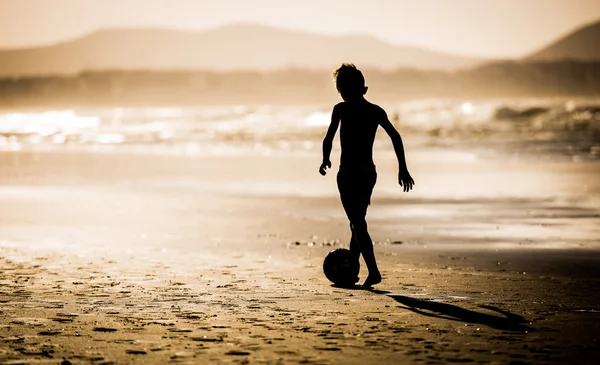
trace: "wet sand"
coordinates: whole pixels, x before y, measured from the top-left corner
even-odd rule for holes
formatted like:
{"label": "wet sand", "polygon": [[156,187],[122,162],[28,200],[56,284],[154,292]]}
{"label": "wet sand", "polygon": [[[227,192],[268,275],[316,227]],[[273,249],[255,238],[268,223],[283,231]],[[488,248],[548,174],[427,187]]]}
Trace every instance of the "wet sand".
{"label": "wet sand", "polygon": [[495,364],[593,363],[600,354],[600,300],[596,297],[600,284],[599,218],[600,170],[597,164],[519,163],[435,163],[415,158],[413,172],[418,185],[412,194],[395,193],[393,159],[378,163],[379,179],[368,220],[385,280],[372,291],[335,288],[322,276],[321,263],[328,250],[346,245],[350,234],[336,195],[333,173],[324,178],[317,175],[318,157],[154,157],[111,154],[3,152],[0,161],[0,364],[257,363],[353,364],[400,363],[444,364],[453,362]]}

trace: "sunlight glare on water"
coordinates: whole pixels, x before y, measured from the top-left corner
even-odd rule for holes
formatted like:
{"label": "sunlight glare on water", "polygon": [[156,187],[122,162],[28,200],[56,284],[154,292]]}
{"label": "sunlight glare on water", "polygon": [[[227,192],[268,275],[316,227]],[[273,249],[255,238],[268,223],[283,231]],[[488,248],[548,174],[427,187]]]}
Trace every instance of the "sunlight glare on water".
{"label": "sunlight glare on water", "polygon": [[[184,107],[127,107],[53,110],[38,112],[0,112],[0,148],[5,150],[26,149],[35,146],[44,146],[53,148],[102,145],[123,146],[135,146],[154,152],[170,147],[174,151],[194,150],[209,154],[235,150],[239,153],[262,153],[318,151],[320,142],[330,122],[330,109],[311,105],[213,106],[208,105]],[[509,144],[513,148],[538,152],[570,155],[574,158],[599,158],[600,142],[594,139],[600,129],[600,113],[596,112],[598,101],[549,100],[482,100],[476,101],[433,99],[423,99],[383,105],[392,121],[412,148],[422,147],[430,150],[432,146],[452,143],[453,145],[476,144],[487,149],[498,150]],[[391,143],[375,145],[379,149],[392,150]],[[477,157],[469,151],[471,160]],[[377,138],[386,138],[383,132]]]}

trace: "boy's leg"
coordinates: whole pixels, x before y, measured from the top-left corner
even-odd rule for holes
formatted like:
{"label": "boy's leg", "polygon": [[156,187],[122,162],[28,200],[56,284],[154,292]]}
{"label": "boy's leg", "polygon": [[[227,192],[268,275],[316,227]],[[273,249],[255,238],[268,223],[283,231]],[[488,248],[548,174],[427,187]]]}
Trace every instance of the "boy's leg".
{"label": "boy's leg", "polygon": [[[342,204],[349,220],[352,233],[352,238],[350,244],[350,249],[354,252],[361,252],[369,271],[369,275],[362,287],[369,287],[381,281],[381,276],[375,258],[372,240],[368,232],[366,220],[367,209],[370,203],[370,198],[376,179],[376,175],[374,172],[372,176],[352,176],[346,177],[338,175],[338,186],[340,190]],[[345,181],[346,178],[351,181]]]}
{"label": "boy's leg", "polygon": [[[366,281],[380,281],[380,274],[375,257],[373,244],[367,228],[367,224],[363,214],[362,218],[357,206],[356,211],[352,211],[355,215],[350,216],[353,234],[357,242],[366,264],[369,272],[369,277]],[[366,207],[363,212],[366,214]],[[376,283],[371,283],[372,285]]]}
{"label": "boy's leg", "polygon": [[352,225],[350,222],[350,227],[352,235],[351,237],[350,244],[350,250],[353,255],[354,255],[356,260],[358,261],[360,257],[361,250],[357,240],[356,241],[356,236],[352,227]]}
{"label": "boy's leg", "polygon": [[[350,227],[352,234],[350,242],[350,251],[352,255],[353,259],[359,265],[359,269],[360,271],[360,267],[359,262],[361,253],[360,248],[360,246],[356,238],[356,236],[353,229],[352,228],[352,224],[350,224]],[[361,279],[357,276],[358,277],[354,278],[354,283],[358,282]]]}

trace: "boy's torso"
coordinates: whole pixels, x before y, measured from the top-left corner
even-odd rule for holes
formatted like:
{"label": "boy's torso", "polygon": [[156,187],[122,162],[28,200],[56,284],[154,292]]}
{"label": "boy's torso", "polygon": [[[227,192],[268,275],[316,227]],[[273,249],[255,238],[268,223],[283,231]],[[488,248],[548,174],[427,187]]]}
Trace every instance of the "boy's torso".
{"label": "boy's torso", "polygon": [[374,142],[379,121],[383,114],[383,110],[378,106],[364,100],[355,102],[344,102],[337,105],[338,110],[340,114],[340,139],[341,149],[340,170],[370,170],[375,168],[372,154]]}

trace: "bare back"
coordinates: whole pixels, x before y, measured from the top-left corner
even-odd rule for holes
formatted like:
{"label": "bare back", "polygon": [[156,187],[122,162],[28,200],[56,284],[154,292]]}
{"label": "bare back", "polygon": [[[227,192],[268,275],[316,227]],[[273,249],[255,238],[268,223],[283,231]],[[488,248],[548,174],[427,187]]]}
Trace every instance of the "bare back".
{"label": "bare back", "polygon": [[335,110],[340,120],[340,135],[341,153],[340,166],[345,169],[362,168],[370,168],[374,167],[373,156],[373,146],[378,126],[385,113],[382,108],[363,99],[357,101],[343,102],[336,105]]}

